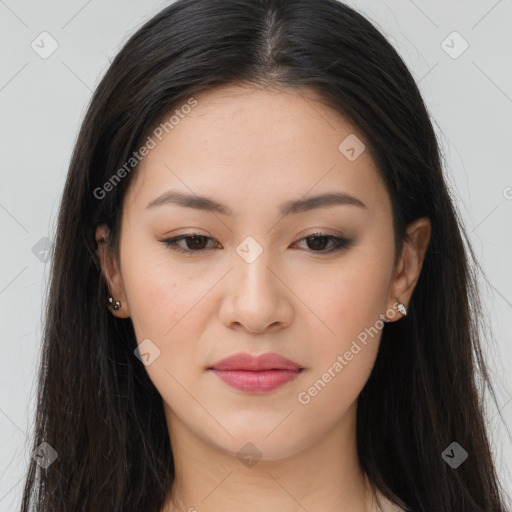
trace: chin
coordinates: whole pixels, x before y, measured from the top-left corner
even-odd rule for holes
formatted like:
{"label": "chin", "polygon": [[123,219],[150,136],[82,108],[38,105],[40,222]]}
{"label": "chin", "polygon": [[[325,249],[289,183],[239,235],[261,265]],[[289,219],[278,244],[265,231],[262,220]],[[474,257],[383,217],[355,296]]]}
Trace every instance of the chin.
{"label": "chin", "polygon": [[289,433],[289,428],[280,435],[272,432],[269,436],[267,430],[257,432],[253,430],[246,430],[242,433],[238,433],[232,432],[233,438],[229,438],[226,443],[219,443],[214,440],[209,441],[214,442],[217,448],[232,456],[237,458],[248,467],[253,467],[257,462],[282,460],[293,456],[299,453],[313,444],[313,440],[305,438],[301,439],[291,439]]}

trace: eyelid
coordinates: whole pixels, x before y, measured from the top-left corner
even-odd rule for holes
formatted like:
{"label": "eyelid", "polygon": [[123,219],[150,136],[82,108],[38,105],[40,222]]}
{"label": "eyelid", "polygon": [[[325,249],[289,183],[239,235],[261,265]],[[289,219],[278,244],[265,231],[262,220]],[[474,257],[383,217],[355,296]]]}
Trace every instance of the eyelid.
{"label": "eyelid", "polygon": [[198,237],[204,238],[208,240],[212,240],[217,243],[218,243],[213,237],[201,233],[195,232],[190,232],[181,234],[170,238],[166,238],[160,241],[173,251],[189,255],[193,255],[195,253],[199,254],[211,250],[211,248],[203,249],[195,251],[181,248],[177,244],[181,241],[185,239],[191,238]]}
{"label": "eyelid", "polygon": [[[348,249],[353,243],[353,239],[346,238],[340,232],[340,236],[336,235],[330,234],[320,229],[316,229],[315,231],[303,234],[294,242],[291,244],[293,245],[313,237],[325,238],[335,246],[330,249],[317,251],[311,250],[307,250],[305,251],[311,254],[326,255],[331,253],[338,252],[344,249]],[[197,250],[185,249],[176,245],[183,240],[196,237],[211,240],[219,244],[213,237],[194,231],[192,232],[184,233],[173,237],[161,240],[167,247],[176,252],[188,255],[200,254],[212,250],[212,247]]]}
{"label": "eyelid", "polygon": [[342,239],[346,239],[349,237],[345,237],[342,232],[338,230],[317,228],[309,228],[305,230],[297,235],[297,241],[307,238],[315,236],[332,237]]}
{"label": "eyelid", "polygon": [[314,231],[316,232],[306,234],[305,236],[300,237],[297,241],[292,244],[293,245],[313,237],[326,238],[335,246],[330,249],[326,250],[315,251],[311,250],[307,250],[305,251],[311,255],[319,254],[317,255],[330,255],[328,254],[339,252],[345,249],[347,249],[353,244],[354,240],[347,238],[342,235],[333,235],[320,230]]}

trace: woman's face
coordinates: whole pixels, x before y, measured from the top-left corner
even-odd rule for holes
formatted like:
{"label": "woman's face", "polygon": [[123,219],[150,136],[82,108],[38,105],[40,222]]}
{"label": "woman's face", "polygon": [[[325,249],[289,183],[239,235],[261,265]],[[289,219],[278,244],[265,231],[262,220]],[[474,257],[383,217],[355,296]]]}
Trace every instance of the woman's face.
{"label": "woman's face", "polygon": [[[414,263],[409,278],[393,267],[394,238],[390,200],[368,151],[364,149],[363,135],[337,113],[302,93],[260,91],[229,86],[201,93],[175,117],[173,125],[152,133],[153,146],[138,168],[124,200],[120,248],[120,265],[111,277],[112,295],[123,304],[116,316],[131,317],[149,377],[163,398],[170,432],[187,431],[210,446],[236,455],[244,447],[269,460],[290,456],[320,441],[330,429],[353,425],[356,401],[375,363],[385,311],[392,322],[402,316],[392,308],[398,297],[406,306],[416,277]],[[257,376],[255,371],[217,372],[211,369],[220,361],[238,352],[259,355],[272,351],[300,365],[300,372],[278,370]],[[311,200],[325,194],[338,194],[338,200]],[[196,235],[195,239],[183,239],[167,246],[166,239]],[[172,202],[170,192],[191,198]],[[232,376],[236,385],[228,384],[221,376]],[[339,248],[333,236],[345,241]]]}

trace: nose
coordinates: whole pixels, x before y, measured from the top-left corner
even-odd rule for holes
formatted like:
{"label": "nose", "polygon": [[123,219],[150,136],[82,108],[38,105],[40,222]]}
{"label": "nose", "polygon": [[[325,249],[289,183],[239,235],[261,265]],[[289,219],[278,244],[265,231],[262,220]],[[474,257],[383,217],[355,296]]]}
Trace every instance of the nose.
{"label": "nose", "polygon": [[267,255],[270,251],[263,251],[256,260],[249,263],[237,255],[235,257],[235,269],[228,274],[229,278],[227,289],[220,312],[221,320],[227,327],[245,331],[253,334],[260,333],[276,332],[291,324],[293,316],[293,308],[289,297],[294,295],[287,286],[285,276],[279,270],[275,269]]}

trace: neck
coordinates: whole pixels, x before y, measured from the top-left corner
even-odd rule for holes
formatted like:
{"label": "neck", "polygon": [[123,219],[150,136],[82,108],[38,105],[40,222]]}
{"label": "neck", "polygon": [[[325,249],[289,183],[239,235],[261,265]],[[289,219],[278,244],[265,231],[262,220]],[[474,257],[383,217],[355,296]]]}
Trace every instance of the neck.
{"label": "neck", "polygon": [[225,512],[276,510],[283,512],[299,512],[321,510],[325,512],[372,512],[376,509],[369,483],[359,464],[356,447],[355,415],[356,409],[355,403],[341,421],[315,443],[284,458],[269,460],[263,454],[259,460],[245,459],[221,449],[211,442],[197,437],[165,406],[175,466],[175,479],[167,502],[162,512],[189,511],[211,512],[221,510]]}

